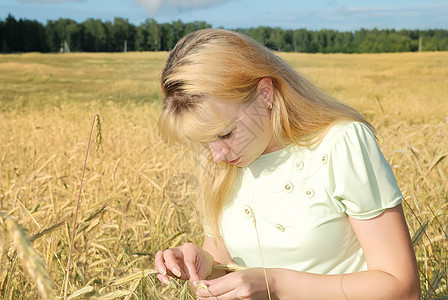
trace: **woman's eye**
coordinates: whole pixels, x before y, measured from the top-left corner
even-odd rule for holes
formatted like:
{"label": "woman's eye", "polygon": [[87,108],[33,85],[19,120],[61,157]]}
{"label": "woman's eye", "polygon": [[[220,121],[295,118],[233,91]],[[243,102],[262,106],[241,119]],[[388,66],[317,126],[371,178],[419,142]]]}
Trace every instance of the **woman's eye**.
{"label": "woman's eye", "polygon": [[233,130],[228,133],[224,135],[220,136],[217,137],[220,139],[226,139],[230,138],[233,132]]}

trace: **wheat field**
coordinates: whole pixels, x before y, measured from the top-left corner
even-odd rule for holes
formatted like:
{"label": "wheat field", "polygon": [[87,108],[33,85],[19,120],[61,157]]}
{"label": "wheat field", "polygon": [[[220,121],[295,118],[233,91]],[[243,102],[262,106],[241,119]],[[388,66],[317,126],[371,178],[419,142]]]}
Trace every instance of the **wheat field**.
{"label": "wheat field", "polygon": [[[183,281],[173,281],[168,287],[155,280],[153,259],[157,250],[190,241],[200,243],[203,235],[194,201],[198,193],[199,183],[194,175],[195,164],[190,152],[180,147],[169,147],[161,141],[156,125],[161,99],[158,81],[167,53],[30,54],[0,55],[0,299],[64,299],[120,299],[193,299]],[[404,208],[419,266],[423,299],[448,299],[448,52],[435,53],[357,54],[279,54],[298,70],[327,92],[360,110],[377,129],[381,139],[380,146],[393,169],[405,198]],[[98,150],[92,145],[88,157],[79,205],[70,273],[66,275],[78,196],[89,135],[95,114],[101,117],[103,143]]]}

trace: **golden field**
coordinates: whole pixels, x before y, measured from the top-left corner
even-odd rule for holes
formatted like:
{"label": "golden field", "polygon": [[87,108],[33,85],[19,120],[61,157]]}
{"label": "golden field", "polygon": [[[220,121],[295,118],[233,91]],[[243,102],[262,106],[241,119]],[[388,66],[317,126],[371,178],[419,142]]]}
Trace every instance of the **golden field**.
{"label": "golden field", "polygon": [[[198,216],[194,209],[194,200],[199,184],[192,174],[196,164],[186,149],[167,147],[158,136],[157,120],[161,99],[158,80],[168,53],[60,54],[42,54],[0,55],[0,210],[12,217],[0,216],[0,299],[42,299],[41,290],[60,299],[66,294],[72,299],[195,299],[186,292],[186,284],[175,280],[170,287],[160,284],[153,273],[153,259],[157,250],[178,245],[187,241],[201,243],[202,231]],[[405,198],[404,207],[419,264],[423,299],[448,299],[448,52],[435,53],[357,54],[279,54],[298,70],[329,93],[360,110],[377,129],[381,139],[380,146],[393,169]],[[97,152],[92,144],[89,154],[80,201],[69,281],[65,290],[66,271],[77,201],[90,129],[96,112],[101,117],[103,144]],[[13,221],[23,226],[26,234]]]}

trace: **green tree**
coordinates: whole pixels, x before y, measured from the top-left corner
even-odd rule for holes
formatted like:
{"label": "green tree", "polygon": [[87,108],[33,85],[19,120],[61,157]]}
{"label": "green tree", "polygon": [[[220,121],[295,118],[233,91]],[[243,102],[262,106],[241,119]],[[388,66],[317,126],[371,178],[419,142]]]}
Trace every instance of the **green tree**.
{"label": "green tree", "polygon": [[146,28],[145,29],[142,23],[141,25],[136,27],[135,38],[135,50],[138,51],[147,51],[147,40],[148,32]]}
{"label": "green tree", "polygon": [[270,32],[269,40],[270,44],[270,48],[279,51],[283,51],[286,49],[284,49],[286,45],[285,40],[285,31],[278,27],[276,27],[271,29]]}
{"label": "green tree", "polygon": [[335,36],[334,43],[334,52],[341,52],[352,53],[356,50],[354,50],[353,39],[353,34],[350,32],[341,32],[343,33],[339,33]]}
{"label": "green tree", "polygon": [[176,42],[172,25],[168,23],[164,23],[161,27],[161,50],[163,51],[167,51],[171,50],[174,46],[175,42]]}
{"label": "green tree", "polygon": [[373,46],[374,44],[377,39],[378,34],[378,30],[376,28],[372,31],[366,30],[367,29],[362,29],[358,31],[355,31],[353,41],[355,49],[355,52],[362,53],[370,53],[374,52],[373,50]]}
{"label": "green tree", "polygon": [[176,20],[178,21],[173,21],[172,24],[171,23],[173,33],[172,34],[175,42],[176,42],[182,38],[185,34],[185,27],[184,23],[180,20]]}
{"label": "green tree", "polygon": [[124,51],[126,46],[127,51],[134,50],[134,46],[135,26],[129,23],[128,19],[120,18],[114,18],[114,21],[112,29],[113,37],[113,51]]}
{"label": "green tree", "polygon": [[1,20],[0,21],[0,53],[5,53],[5,48],[4,50],[5,44],[5,22]]}
{"label": "green tree", "polygon": [[102,51],[103,52],[108,50],[108,42],[107,31],[105,26],[100,19],[89,18],[85,21],[82,24],[84,31],[84,35],[83,50],[89,52],[98,52]]}
{"label": "green tree", "polygon": [[106,35],[106,46],[107,52],[111,52],[115,51],[114,48],[115,42],[113,34],[113,24],[111,21],[107,21],[104,23],[104,27]]}
{"label": "green tree", "polygon": [[136,34],[135,39],[136,51],[161,51],[161,32],[160,25],[153,19],[146,19],[141,25],[136,28]]}
{"label": "green tree", "polygon": [[[205,22],[199,21],[184,23],[180,20],[169,23],[158,24],[155,19],[148,19],[138,26],[131,24],[127,19],[115,18],[113,22],[108,21],[103,22],[99,19],[88,19],[80,24],[70,19],[48,20],[45,26],[36,21],[21,19],[17,21],[10,13],[4,21],[0,20],[0,52],[58,51],[66,41],[72,51],[122,51],[126,48],[130,51],[170,51],[181,37],[196,30],[212,27]],[[420,38],[423,44],[423,51],[448,51],[448,30],[441,29],[419,30],[403,30],[397,31],[393,29],[379,30],[375,28],[371,30],[361,29],[354,32],[341,32],[327,29],[312,31],[304,29],[286,30],[276,27],[259,26],[250,28],[239,28],[234,31],[246,34],[267,47],[278,51],[313,52],[331,53],[338,52],[355,53],[418,51]]]}
{"label": "green tree", "polygon": [[72,42],[79,41],[81,37],[81,30],[76,21],[69,19],[63,19],[61,18],[55,21],[48,21],[45,27],[46,31],[46,34],[50,51],[58,51],[63,45],[65,40],[68,44],[71,49],[72,47]]}
{"label": "green tree", "polygon": [[24,20],[20,19],[17,25],[18,35],[19,41],[18,47],[15,51],[25,52],[29,52],[33,51],[44,52],[48,51],[46,43],[45,29],[43,25],[36,21]]}
{"label": "green tree", "polygon": [[162,30],[160,25],[153,19],[151,19],[148,25],[148,37],[147,42],[148,50],[153,51],[158,51],[162,50]]}
{"label": "green tree", "polygon": [[306,52],[308,43],[309,43],[310,38],[309,40],[310,35],[306,29],[301,29],[297,30],[294,30],[292,34],[292,48],[294,52]]}
{"label": "green tree", "polygon": [[3,44],[3,48],[5,52],[16,52],[19,47],[20,42],[18,32],[18,26],[17,22],[14,17],[10,14],[9,14],[5,21],[2,34],[4,37]]}

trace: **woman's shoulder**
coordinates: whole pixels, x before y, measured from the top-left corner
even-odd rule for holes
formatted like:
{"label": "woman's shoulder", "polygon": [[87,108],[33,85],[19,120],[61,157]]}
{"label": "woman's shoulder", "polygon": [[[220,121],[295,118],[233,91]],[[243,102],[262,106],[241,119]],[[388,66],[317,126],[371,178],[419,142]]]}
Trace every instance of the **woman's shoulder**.
{"label": "woman's shoulder", "polygon": [[374,134],[369,127],[365,124],[361,122],[357,121],[342,121],[344,122],[339,122],[329,127],[326,132],[321,142],[316,145],[317,148],[325,148],[329,149],[334,147],[335,145],[343,143],[343,144],[348,145],[352,143],[358,143],[360,142],[365,144],[376,143],[376,139]]}
{"label": "woman's shoulder", "polygon": [[326,139],[328,135],[330,138],[331,136],[336,137],[343,135],[357,136],[361,134],[369,134],[373,137],[374,137],[373,133],[367,125],[361,122],[357,121],[344,121],[336,123],[330,127],[327,134],[325,137]]}

